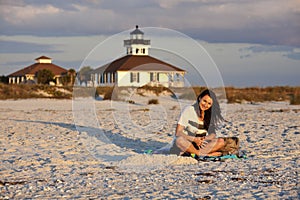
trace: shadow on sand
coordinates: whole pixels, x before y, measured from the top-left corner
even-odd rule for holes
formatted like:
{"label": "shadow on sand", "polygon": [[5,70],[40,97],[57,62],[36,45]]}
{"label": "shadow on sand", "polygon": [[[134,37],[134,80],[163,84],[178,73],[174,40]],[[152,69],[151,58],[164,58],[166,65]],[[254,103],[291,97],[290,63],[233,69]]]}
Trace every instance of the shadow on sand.
{"label": "shadow on sand", "polygon": [[48,125],[57,126],[63,128],[68,129],[72,131],[77,131],[80,136],[83,132],[88,136],[90,140],[93,140],[93,145],[101,145],[105,144],[106,145],[113,144],[121,148],[122,149],[128,150],[137,153],[142,153],[146,150],[150,150],[149,149],[153,150],[158,149],[167,145],[169,144],[153,140],[152,137],[146,141],[143,141],[139,138],[130,138],[120,134],[121,133],[113,133],[109,130],[102,129],[98,128],[81,126],[77,126],[74,124],[65,123],[34,120],[25,120],[9,119],[18,122],[35,123]]}

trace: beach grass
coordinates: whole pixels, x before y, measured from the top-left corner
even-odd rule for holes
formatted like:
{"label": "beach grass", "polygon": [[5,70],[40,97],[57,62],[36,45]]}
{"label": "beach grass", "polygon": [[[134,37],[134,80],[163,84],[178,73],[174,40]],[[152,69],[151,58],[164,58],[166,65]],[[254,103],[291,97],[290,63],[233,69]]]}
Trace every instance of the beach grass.
{"label": "beach grass", "polygon": [[1,100],[10,99],[18,99],[39,98],[48,98],[65,99],[69,99],[73,96],[72,95],[73,88],[69,86],[60,87],[56,87],[47,85],[34,85],[18,84],[20,85],[15,84],[11,85],[3,84],[0,83],[0,98]]}
{"label": "beach grass", "polygon": [[[150,86],[145,86],[137,88],[126,87],[103,86],[94,88],[92,87],[74,87],[67,86],[61,87],[45,85],[30,85],[18,84],[11,85],[0,83],[0,99],[4,100],[7,99],[17,99],[40,98],[47,98],[68,99],[72,98],[74,88],[76,88],[76,96],[95,96],[93,97],[102,96],[104,100],[111,99],[117,100],[120,99],[120,94],[132,91],[137,93],[142,96],[150,93],[157,96],[164,94],[170,95],[174,98],[186,99],[191,100],[195,100],[196,98],[205,87],[201,86],[184,88],[168,88],[161,86],[152,87]],[[226,98],[224,95],[219,98],[225,98],[228,103],[241,103],[248,102],[253,103],[257,102],[278,101],[287,101],[294,105],[300,105],[300,86],[290,87],[292,86],[274,86],[272,87],[247,87],[243,88],[231,87],[225,87],[225,92]],[[176,97],[175,93],[180,95]]]}

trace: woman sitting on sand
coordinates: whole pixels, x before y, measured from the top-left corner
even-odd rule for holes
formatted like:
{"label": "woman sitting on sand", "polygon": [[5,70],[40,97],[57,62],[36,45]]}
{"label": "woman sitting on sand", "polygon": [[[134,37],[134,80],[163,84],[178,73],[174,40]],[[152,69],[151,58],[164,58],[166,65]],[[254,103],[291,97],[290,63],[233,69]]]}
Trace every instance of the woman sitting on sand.
{"label": "woman sitting on sand", "polygon": [[[222,154],[219,150],[224,146],[224,138],[216,138],[215,130],[220,122],[224,121],[224,118],[222,117],[220,107],[215,94],[213,91],[206,89],[198,97],[196,103],[185,108],[181,115],[177,124],[176,132],[173,144],[170,150],[170,153],[180,155],[189,155],[193,154],[199,156],[218,156]],[[203,136],[203,134],[206,135],[208,136]]]}

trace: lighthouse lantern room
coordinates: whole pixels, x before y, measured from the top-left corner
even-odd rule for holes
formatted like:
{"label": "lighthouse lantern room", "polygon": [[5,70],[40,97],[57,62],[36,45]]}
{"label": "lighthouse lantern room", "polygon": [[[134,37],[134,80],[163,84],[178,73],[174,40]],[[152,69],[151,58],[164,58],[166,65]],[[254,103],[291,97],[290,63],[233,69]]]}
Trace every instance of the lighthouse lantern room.
{"label": "lighthouse lantern room", "polygon": [[126,40],[124,40],[124,46],[126,49],[127,56],[128,55],[137,55],[142,56],[149,55],[150,41],[151,40],[145,40],[144,37],[144,33],[139,29],[138,25],[137,25],[135,30],[130,33],[130,39]]}

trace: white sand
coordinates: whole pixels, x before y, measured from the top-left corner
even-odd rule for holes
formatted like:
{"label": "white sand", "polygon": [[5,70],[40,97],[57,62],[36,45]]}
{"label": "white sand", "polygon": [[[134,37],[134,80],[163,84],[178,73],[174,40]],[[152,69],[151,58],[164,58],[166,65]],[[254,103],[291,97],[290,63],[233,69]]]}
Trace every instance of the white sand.
{"label": "white sand", "polygon": [[[95,101],[91,99],[61,100],[37,99],[0,101],[1,122],[0,131],[0,199],[53,199],[58,198],[101,199],[143,199],[147,198],[162,199],[203,199],[207,198],[220,199],[299,199],[299,166],[300,106],[291,106],[284,102],[262,103],[254,105],[248,104],[239,104],[221,105],[226,112],[225,118],[230,121],[218,133],[219,135],[238,136],[241,141],[242,150],[246,150],[249,160],[227,160],[223,162],[198,162],[191,158],[184,158],[171,155],[143,155],[144,150],[161,148],[171,142],[180,109],[192,102],[186,101],[179,102],[166,96],[158,97],[134,97],[136,105],[123,102]],[[148,99],[158,98],[159,104],[150,106],[146,103]]]}

